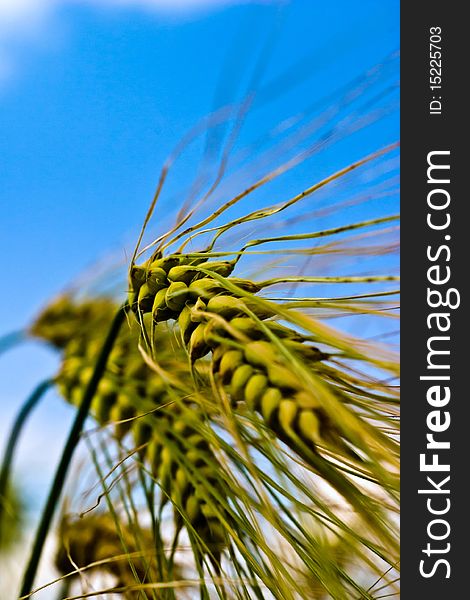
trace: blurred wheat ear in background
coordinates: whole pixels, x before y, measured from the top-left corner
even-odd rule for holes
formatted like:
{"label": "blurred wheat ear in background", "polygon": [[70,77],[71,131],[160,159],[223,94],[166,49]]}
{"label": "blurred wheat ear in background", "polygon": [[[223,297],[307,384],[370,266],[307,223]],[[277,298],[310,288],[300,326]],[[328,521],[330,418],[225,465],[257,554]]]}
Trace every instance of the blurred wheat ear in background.
{"label": "blurred wheat ear in background", "polygon": [[[163,167],[156,192],[125,275],[120,271],[118,291],[105,293],[91,284],[86,295],[79,285],[49,303],[28,329],[28,335],[46,342],[60,356],[60,366],[52,381],[61,397],[79,411],[62,459],[23,580],[23,597],[58,598],[112,597],[171,600],[201,598],[276,600],[381,598],[398,595],[398,554],[399,432],[398,359],[396,353],[398,217],[395,213],[399,145],[384,143],[358,158],[355,137],[394,111],[395,82],[389,77],[396,55],[348,85],[334,101],[328,98],[283,120],[246,147],[235,143],[251,102],[217,111],[187,135]],[[204,137],[207,151],[192,180],[175,198],[164,195],[179,158]],[[57,579],[33,589],[46,535],[54,539]],[[330,169],[331,153],[347,154],[341,144],[352,151],[351,161],[341,159],[339,168]],[[61,519],[55,530],[50,522],[60,507]],[[63,492],[65,478],[71,467],[73,474]],[[8,476],[12,456],[4,464]]]}

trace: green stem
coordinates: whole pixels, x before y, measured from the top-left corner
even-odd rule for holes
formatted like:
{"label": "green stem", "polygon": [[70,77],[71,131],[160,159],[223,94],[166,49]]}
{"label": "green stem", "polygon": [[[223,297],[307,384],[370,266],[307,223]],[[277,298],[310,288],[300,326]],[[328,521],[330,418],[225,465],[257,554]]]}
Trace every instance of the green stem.
{"label": "green stem", "polygon": [[0,474],[0,540],[2,537],[2,530],[4,515],[4,508],[8,500],[8,488],[12,463],[16,446],[20,436],[23,427],[28,417],[45,393],[55,381],[48,379],[39,384],[23,404],[17,415],[12,427],[5,450],[3,461]]}
{"label": "green stem", "polygon": [[21,598],[27,597],[31,592],[46,537],[49,530],[57,503],[60,497],[73,454],[77,445],[95,393],[99,382],[104,372],[108,358],[125,317],[127,302],[119,309],[114,318],[96,363],[93,374],[86,388],[62,454],[46,504],[39,524],[29,562],[25,572],[20,593]]}
{"label": "green stem", "polygon": [[24,330],[17,330],[19,331],[14,331],[4,335],[0,339],[0,354],[2,354],[18,344],[22,342],[26,339],[26,334]]}

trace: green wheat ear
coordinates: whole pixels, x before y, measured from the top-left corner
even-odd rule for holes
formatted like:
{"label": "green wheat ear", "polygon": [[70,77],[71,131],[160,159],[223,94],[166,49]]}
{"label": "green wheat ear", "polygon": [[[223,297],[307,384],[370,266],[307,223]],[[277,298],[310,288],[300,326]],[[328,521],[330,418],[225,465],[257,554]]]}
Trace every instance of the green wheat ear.
{"label": "green wheat ear", "polygon": [[[227,546],[227,533],[211,507],[206,489],[207,485],[223,498],[225,494],[219,483],[220,467],[209,445],[200,434],[198,428],[205,415],[189,399],[183,400],[168,388],[168,384],[145,363],[139,350],[140,328],[135,324],[121,332],[111,352],[105,372],[100,382],[91,406],[91,413],[99,425],[114,423],[114,435],[119,440],[130,434],[142,460],[148,467],[161,488],[165,502],[171,500],[174,506],[174,515],[177,532],[185,525],[195,536],[204,553],[208,552],[217,563],[222,549]],[[116,308],[111,301],[99,299],[78,303],[71,298],[62,297],[43,312],[31,330],[37,335],[41,334],[63,350],[62,366],[56,380],[58,387],[64,398],[73,404],[78,404],[93,372],[93,367],[102,337]],[[169,360],[172,373],[182,383],[189,380],[189,373],[184,356],[174,359],[174,343],[169,333],[162,330],[160,334],[160,358]],[[194,476],[194,472],[204,473],[204,480]]]}
{"label": "green wheat ear", "polygon": [[[156,582],[160,580],[153,535],[151,529],[139,528],[139,540],[137,544],[134,530],[122,523],[117,526],[114,517],[108,513],[100,512],[74,520],[64,516],[60,522],[58,534],[58,548],[55,559],[55,565],[61,575],[68,576],[73,572],[75,578],[80,577],[80,570],[86,576],[94,571],[108,572],[116,578],[116,588],[133,587],[139,584]],[[138,598],[136,591],[123,594],[127,598]],[[179,567],[173,566],[173,576],[178,577]]]}
{"label": "green wheat ear", "polygon": [[[186,524],[200,541],[204,552],[210,552],[213,557],[218,557],[227,543],[227,534],[208,504],[207,484],[216,489],[218,494],[225,495],[218,482],[220,468],[209,445],[197,430],[203,416],[189,399],[183,400],[170,390],[166,381],[146,365],[138,348],[140,329],[135,325],[121,332],[111,352],[105,372],[100,381],[91,406],[91,413],[99,425],[114,424],[114,436],[118,441],[130,434],[142,460],[146,463],[162,490],[165,500],[173,501],[175,522],[178,531]],[[93,373],[93,367],[102,338],[116,308],[111,301],[99,299],[78,303],[67,297],[61,297],[42,313],[32,328],[35,335],[42,336],[63,350],[62,366],[56,380],[60,392],[67,401],[78,405]],[[189,380],[189,372],[183,355],[178,361],[171,358],[172,375],[178,377],[181,384]],[[174,353],[174,349],[170,334],[161,330],[160,335],[160,356],[163,361]],[[195,471],[204,475],[203,480],[194,477]]]}
{"label": "green wheat ear", "polygon": [[[341,389],[327,381],[322,363],[329,358],[328,352],[321,351],[298,331],[279,325],[267,319],[282,314],[282,307],[272,302],[258,300],[254,293],[262,288],[254,282],[241,280],[230,276],[235,264],[221,261],[191,263],[188,258],[175,255],[150,261],[140,268],[134,267],[131,272],[130,303],[137,316],[150,312],[155,323],[170,319],[177,321],[182,339],[192,363],[210,354],[212,372],[217,382],[226,389],[235,405],[242,402],[261,415],[267,425],[283,440],[307,460],[317,470],[321,469],[321,447],[333,450],[350,459],[359,457],[353,446],[360,444],[358,452],[366,453],[374,452],[374,448],[361,443],[354,429],[349,436],[347,428],[338,425],[314,389],[310,388],[302,377],[302,371],[307,370],[318,379],[322,378],[337,397],[341,398]],[[296,367],[299,363],[303,366],[296,374]],[[359,424],[352,413],[351,422]],[[387,442],[383,436],[378,436],[380,441]]]}

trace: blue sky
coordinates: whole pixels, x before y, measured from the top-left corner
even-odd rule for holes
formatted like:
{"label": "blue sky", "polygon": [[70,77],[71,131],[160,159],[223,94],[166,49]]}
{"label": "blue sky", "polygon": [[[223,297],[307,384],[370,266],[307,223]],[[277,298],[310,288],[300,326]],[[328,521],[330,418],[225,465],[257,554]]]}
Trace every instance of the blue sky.
{"label": "blue sky", "polygon": [[[47,300],[70,283],[85,268],[110,253],[123,259],[130,254],[158,178],[159,170],[172,148],[196,121],[219,106],[238,101],[250,86],[251,71],[265,48],[269,48],[260,77],[255,81],[257,91],[251,112],[240,135],[247,144],[281,120],[312,103],[318,97],[326,97],[398,49],[398,0],[260,2],[127,0],[0,0],[0,158],[1,256],[0,334],[23,327]],[[41,378],[54,372],[57,359],[46,349],[31,343],[0,357],[0,408],[3,434],[19,403]],[[19,463],[19,472],[25,474],[32,465],[35,473],[27,488],[38,481],[43,489],[72,412],[51,395],[27,430]],[[359,156],[399,137],[396,113],[361,136],[353,151]],[[334,157],[326,155],[323,167],[328,172],[351,158],[351,145],[337,145]],[[197,159],[196,149],[180,162],[172,189],[176,193]],[[307,169],[296,175],[301,183],[311,181],[312,171]],[[173,197],[170,192],[161,210],[171,212]]]}

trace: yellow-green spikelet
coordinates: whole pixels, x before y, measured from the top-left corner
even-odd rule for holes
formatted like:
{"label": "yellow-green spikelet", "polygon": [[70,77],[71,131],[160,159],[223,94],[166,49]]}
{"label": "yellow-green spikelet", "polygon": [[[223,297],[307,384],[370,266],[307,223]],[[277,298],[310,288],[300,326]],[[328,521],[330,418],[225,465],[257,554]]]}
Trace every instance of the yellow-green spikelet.
{"label": "yellow-green spikelet", "polygon": [[[192,362],[212,352],[212,370],[229,392],[233,403],[242,401],[258,412],[273,431],[288,444],[303,455],[303,446],[314,452],[319,444],[327,444],[347,451],[339,431],[321,406],[292,373],[254,319],[247,315],[250,311],[263,321],[272,315],[268,311],[260,310],[256,302],[250,302],[250,298],[229,293],[224,285],[209,273],[217,273],[248,292],[255,293],[260,290],[253,282],[232,277],[233,262],[191,260],[177,255],[167,258],[155,257],[142,266],[135,266],[131,269],[129,303],[134,311],[145,314],[150,312],[156,323],[172,318],[178,321],[182,338]],[[283,342],[302,359],[312,364],[325,358],[324,354],[303,340],[293,331],[268,321],[266,325],[274,334],[284,338]],[[229,344],[221,342],[220,338],[233,339],[230,330],[235,330],[251,342],[243,344],[243,350],[234,350]],[[228,327],[219,324],[221,319],[228,323]]]}

